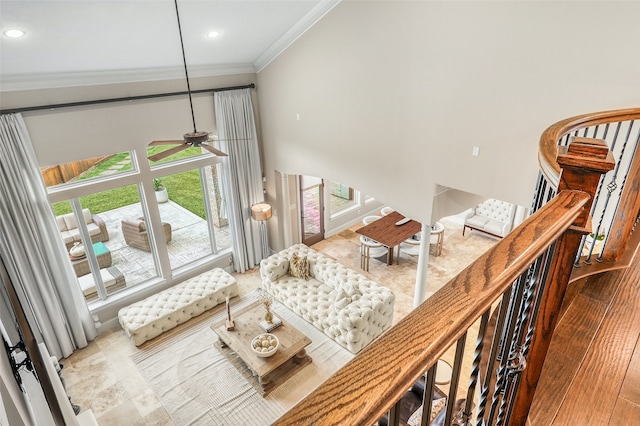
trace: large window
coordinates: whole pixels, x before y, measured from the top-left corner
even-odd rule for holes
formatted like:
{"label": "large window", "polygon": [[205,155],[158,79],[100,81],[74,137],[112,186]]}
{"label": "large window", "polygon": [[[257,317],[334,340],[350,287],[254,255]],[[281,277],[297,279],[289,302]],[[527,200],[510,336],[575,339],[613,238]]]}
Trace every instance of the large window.
{"label": "large window", "polygon": [[168,160],[140,167],[134,152],[126,152],[104,157],[42,169],[62,239],[87,301],[105,299],[117,292],[169,276],[177,269],[188,269],[190,265],[212,259],[230,247],[223,196],[219,190],[217,167],[220,159],[209,155],[200,155],[189,148],[177,161]]}
{"label": "large window", "polygon": [[350,208],[354,206],[355,200],[355,193],[354,189],[343,184],[335,182],[330,182],[330,198],[331,216],[342,211]]}
{"label": "large window", "polygon": [[[214,208],[221,197],[211,177],[210,166],[208,171],[201,169],[194,169],[162,177],[160,181],[167,192],[169,203],[159,203],[161,220],[166,233],[171,226],[172,242],[167,247],[172,270],[185,265],[190,262],[216,253],[222,249],[230,247],[230,240],[226,221],[222,221],[219,214],[219,208]],[[225,225],[220,226],[221,222]]]}
{"label": "large window", "polygon": [[355,189],[341,183],[331,181],[328,185],[328,192],[325,192],[325,197],[329,196],[330,204],[330,218],[335,219],[340,217],[344,217],[355,212],[361,207],[376,201],[373,197],[366,195]]}

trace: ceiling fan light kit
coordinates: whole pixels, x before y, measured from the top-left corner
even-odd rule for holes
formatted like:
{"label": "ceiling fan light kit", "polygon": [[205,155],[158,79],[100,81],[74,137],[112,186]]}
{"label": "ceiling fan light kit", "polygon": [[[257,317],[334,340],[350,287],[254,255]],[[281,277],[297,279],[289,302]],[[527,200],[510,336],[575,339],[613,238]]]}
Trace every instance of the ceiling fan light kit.
{"label": "ceiling fan light kit", "polygon": [[223,152],[204,143],[218,139],[214,137],[210,138],[209,132],[197,130],[196,125],[189,79],[186,61],[183,38],[181,28],[179,12],[177,0],[174,0],[181,47],[184,67],[191,114],[193,125],[193,132],[184,133],[182,141],[178,140],[170,140],[152,141],[149,146],[166,145],[179,145],[148,157],[151,162],[159,161],[188,148],[193,147],[201,147],[218,156],[228,156]]}
{"label": "ceiling fan light kit", "polygon": [[196,131],[192,132],[186,133],[183,135],[185,143],[190,143],[196,146],[200,145],[200,143],[205,142],[209,139],[209,133],[205,131]]}

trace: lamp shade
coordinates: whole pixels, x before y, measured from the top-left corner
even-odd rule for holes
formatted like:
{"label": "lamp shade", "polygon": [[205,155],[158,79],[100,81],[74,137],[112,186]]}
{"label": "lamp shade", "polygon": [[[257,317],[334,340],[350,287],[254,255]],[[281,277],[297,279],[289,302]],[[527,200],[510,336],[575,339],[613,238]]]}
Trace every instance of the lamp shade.
{"label": "lamp shade", "polygon": [[272,215],[272,209],[270,205],[265,203],[259,203],[251,206],[251,212],[252,218],[258,221],[264,221],[270,219]]}

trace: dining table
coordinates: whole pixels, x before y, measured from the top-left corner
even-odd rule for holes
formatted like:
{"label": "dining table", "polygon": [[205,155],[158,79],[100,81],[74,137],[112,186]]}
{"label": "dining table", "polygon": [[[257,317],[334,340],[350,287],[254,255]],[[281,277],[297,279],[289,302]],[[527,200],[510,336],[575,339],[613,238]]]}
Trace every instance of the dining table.
{"label": "dining table", "polygon": [[422,227],[421,223],[412,219],[405,221],[406,217],[396,211],[394,211],[356,230],[355,232],[376,241],[385,246],[388,247],[387,264],[392,266],[394,258],[394,250],[400,243],[421,231]]}

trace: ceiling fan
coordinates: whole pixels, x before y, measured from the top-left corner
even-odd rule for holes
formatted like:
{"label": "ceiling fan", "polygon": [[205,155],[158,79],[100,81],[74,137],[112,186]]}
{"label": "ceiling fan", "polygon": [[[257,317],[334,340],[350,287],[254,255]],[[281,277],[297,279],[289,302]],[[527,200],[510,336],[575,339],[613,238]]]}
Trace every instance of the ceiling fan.
{"label": "ceiling fan", "polygon": [[169,145],[178,145],[175,147],[147,157],[151,161],[159,161],[176,153],[191,147],[201,147],[218,156],[227,156],[227,154],[205,143],[217,140],[216,136],[210,137],[209,133],[205,131],[198,131],[196,126],[189,80],[182,34],[177,0],[174,0],[181,45],[183,61],[185,73],[191,113],[193,125],[193,132],[188,132],[183,135],[183,140],[168,140],[152,141],[148,146]]}

